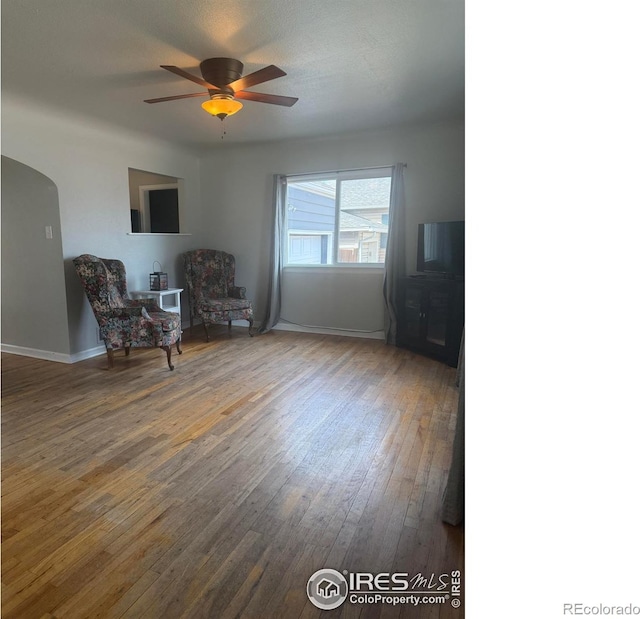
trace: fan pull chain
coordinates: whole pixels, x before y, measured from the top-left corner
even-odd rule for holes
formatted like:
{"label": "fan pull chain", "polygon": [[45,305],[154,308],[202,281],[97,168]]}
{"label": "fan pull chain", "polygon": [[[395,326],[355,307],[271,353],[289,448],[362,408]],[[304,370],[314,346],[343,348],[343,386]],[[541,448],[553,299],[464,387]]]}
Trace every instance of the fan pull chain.
{"label": "fan pull chain", "polygon": [[223,140],[224,140],[224,136],[226,135],[226,131],[225,129],[223,120],[221,120],[221,124],[220,139]]}

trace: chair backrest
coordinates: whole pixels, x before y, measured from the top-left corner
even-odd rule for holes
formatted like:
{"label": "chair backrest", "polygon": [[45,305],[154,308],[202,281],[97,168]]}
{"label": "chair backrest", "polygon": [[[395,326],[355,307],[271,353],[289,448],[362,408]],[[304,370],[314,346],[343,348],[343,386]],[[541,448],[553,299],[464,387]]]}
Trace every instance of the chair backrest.
{"label": "chair backrest", "polygon": [[88,254],[84,254],[72,260],[92,309],[99,323],[114,309],[125,307],[125,301],[128,297],[126,281],[126,272],[123,262],[119,260],[101,258]]}
{"label": "chair backrest", "polygon": [[194,308],[205,299],[214,299],[225,298],[229,296],[229,289],[235,287],[235,259],[233,255],[219,250],[201,249],[187,252],[183,255],[186,279],[190,302]]}

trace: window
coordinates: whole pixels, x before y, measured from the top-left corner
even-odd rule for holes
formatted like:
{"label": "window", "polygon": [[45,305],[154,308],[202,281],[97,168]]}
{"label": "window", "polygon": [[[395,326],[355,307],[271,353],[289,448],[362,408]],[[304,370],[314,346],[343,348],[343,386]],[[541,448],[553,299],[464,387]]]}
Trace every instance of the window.
{"label": "window", "polygon": [[289,266],[308,265],[384,265],[388,233],[391,178],[391,167],[377,169],[288,177],[286,191],[286,216],[284,245],[286,249],[285,264]]}

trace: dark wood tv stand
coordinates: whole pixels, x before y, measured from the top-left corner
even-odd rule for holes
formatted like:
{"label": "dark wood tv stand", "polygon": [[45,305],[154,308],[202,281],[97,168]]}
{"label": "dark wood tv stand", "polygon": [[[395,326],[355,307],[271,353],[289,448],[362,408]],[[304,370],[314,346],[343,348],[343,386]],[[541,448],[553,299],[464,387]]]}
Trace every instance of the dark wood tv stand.
{"label": "dark wood tv stand", "polygon": [[464,321],[464,283],[462,279],[440,274],[425,274],[417,276],[402,278],[399,286],[397,345],[441,360],[453,367],[457,366]]}

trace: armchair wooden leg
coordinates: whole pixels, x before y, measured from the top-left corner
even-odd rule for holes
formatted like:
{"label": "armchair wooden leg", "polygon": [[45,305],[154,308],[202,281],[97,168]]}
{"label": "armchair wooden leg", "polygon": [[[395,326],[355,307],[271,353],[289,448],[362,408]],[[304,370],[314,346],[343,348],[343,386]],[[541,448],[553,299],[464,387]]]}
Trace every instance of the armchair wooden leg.
{"label": "armchair wooden leg", "polygon": [[206,342],[210,342],[209,333],[207,329],[206,323],[203,321],[203,325],[206,337]]}
{"label": "armchair wooden leg", "polygon": [[181,338],[179,338],[176,342],[176,348],[179,355],[183,354],[182,353],[181,344]]}
{"label": "armchair wooden leg", "polygon": [[232,321],[228,321],[228,330],[230,331],[232,327]]}
{"label": "armchair wooden leg", "polygon": [[130,352],[130,345],[126,345],[128,346],[125,346],[125,356],[129,356]]}
{"label": "armchair wooden leg", "polygon": [[108,368],[111,369],[114,367],[114,353],[112,348],[107,348],[108,362]]}
{"label": "armchair wooden leg", "polygon": [[169,367],[169,368],[172,372],[174,370],[174,366],[171,362],[171,346],[162,346],[163,350],[165,350],[167,356],[167,360]]}
{"label": "armchair wooden leg", "polygon": [[254,322],[252,318],[250,319],[249,320],[249,330],[248,330],[250,337],[254,337],[252,336],[254,335],[252,331],[253,325]]}

